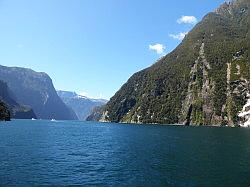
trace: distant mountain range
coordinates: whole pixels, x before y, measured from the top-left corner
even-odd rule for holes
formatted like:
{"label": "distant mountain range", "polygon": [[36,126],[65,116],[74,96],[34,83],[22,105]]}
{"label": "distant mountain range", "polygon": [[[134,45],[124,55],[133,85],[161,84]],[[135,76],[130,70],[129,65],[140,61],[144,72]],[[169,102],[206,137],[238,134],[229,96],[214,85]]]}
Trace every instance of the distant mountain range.
{"label": "distant mountain range", "polygon": [[68,91],[64,91],[58,90],[57,93],[59,97],[63,100],[65,104],[73,109],[77,116],[79,120],[86,120],[87,117],[91,114],[95,107],[99,107],[102,106],[107,103],[107,100],[101,99],[93,99],[83,96],[76,94],[78,93]]}
{"label": "distant mountain range", "polygon": [[36,72],[30,69],[17,67],[8,67],[0,65],[0,98],[1,104],[0,108],[2,112],[0,114],[6,118],[8,112],[12,118],[20,118],[29,119],[33,118],[44,119],[71,120],[85,120],[91,114],[95,107],[100,107],[107,103],[107,100],[101,99],[93,99],[89,98],[79,95],[74,92],[64,91],[56,91],[53,85],[52,81],[49,76],[45,73]]}
{"label": "distant mountain range", "polygon": [[[8,85],[9,91],[12,95],[14,99],[12,101],[6,97],[5,99],[10,106],[15,106],[12,112],[14,117],[20,114],[16,110],[16,108],[20,108],[20,106],[26,105],[33,109],[35,113],[37,118],[42,119],[72,120],[76,120],[78,119],[74,111],[68,107],[64,103],[57,94],[52,82],[51,78],[45,73],[36,72],[30,69],[16,67],[12,67],[0,66],[0,80],[4,81]],[[27,116],[27,118],[31,118],[31,116]],[[1,85],[4,87],[5,85]],[[16,104],[19,103],[20,105]],[[25,108],[22,109],[26,110]]]}
{"label": "distant mountain range", "polygon": [[150,67],[136,73],[132,76],[110,100],[105,107],[99,109],[95,114],[100,114],[98,120],[112,122],[137,123],[155,123],[193,125],[227,125],[232,126],[237,125],[250,126],[250,22],[250,0],[236,0],[234,1],[225,3],[213,12],[206,15],[201,22],[196,25],[186,36],[182,42],[174,51],[158,60],[155,64]]}

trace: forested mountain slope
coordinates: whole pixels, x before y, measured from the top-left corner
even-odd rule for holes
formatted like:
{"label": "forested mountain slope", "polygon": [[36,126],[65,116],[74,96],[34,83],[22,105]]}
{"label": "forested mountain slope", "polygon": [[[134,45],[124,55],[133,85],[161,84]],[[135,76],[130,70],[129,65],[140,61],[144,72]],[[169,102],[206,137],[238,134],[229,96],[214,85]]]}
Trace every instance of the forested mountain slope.
{"label": "forested mountain slope", "polygon": [[[216,10],[206,15],[186,36],[180,45],[172,52],[161,59],[150,67],[134,74],[111,99],[102,111],[101,121],[137,123],[156,123],[173,124],[177,123],[187,125],[191,124],[198,125],[224,125],[245,124],[249,117],[247,113],[249,109],[247,103],[250,92],[250,50],[249,52],[250,39],[249,26],[250,28],[249,0],[237,0],[232,2],[223,4]],[[244,111],[244,115],[238,115]]]}

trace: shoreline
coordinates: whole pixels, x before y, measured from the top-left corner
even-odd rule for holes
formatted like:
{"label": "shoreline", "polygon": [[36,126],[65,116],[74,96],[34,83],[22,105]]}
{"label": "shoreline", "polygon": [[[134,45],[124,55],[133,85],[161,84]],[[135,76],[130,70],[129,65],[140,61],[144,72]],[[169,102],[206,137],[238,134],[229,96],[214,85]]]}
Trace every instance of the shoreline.
{"label": "shoreline", "polygon": [[144,125],[161,126],[179,126],[190,127],[188,126],[193,127],[218,127],[218,128],[222,127],[225,128],[223,127],[230,128],[247,128],[249,127],[245,127],[238,125],[231,126],[227,125],[197,125],[193,124],[189,125],[177,124],[169,124],[153,123],[140,123],[124,122],[118,122],[102,121],[93,121],[91,122],[105,123],[116,124],[133,125]]}
{"label": "shoreline", "polygon": [[[230,126],[226,125],[198,125],[190,124],[192,125],[175,124],[170,124],[152,123],[139,123],[123,122],[119,122],[101,121],[90,121],[72,120],[56,120],[59,121],[68,121],[85,122],[94,122],[106,124],[108,123],[111,124],[131,125],[141,125],[158,126],[175,126],[192,127],[209,127],[226,128],[248,128],[250,127],[246,127],[239,125]],[[18,120],[23,121],[27,120],[31,121],[35,121],[37,120],[27,119],[13,119],[10,121],[0,121],[0,123],[3,122],[9,122]],[[40,119],[37,121],[50,121],[52,120],[44,119]]]}

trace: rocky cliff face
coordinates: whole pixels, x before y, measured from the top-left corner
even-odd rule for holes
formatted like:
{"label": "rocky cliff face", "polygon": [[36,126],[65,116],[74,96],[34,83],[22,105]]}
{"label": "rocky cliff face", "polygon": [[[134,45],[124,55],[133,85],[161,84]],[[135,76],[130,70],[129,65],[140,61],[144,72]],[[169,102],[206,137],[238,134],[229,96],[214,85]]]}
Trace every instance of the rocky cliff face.
{"label": "rocky cliff face", "polygon": [[231,126],[241,124],[246,126],[250,115],[246,113],[249,109],[250,58],[250,35],[249,31],[250,23],[250,17],[249,12],[250,4],[249,0],[237,0],[229,3],[225,3],[215,11],[208,14],[188,34],[181,43],[174,51],[162,58],[152,66],[134,74],[111,99],[107,104],[102,114],[102,120],[114,122],[143,123],[160,123],[171,124],[178,123],[186,125],[227,125]]}
{"label": "rocky cliff face", "polygon": [[9,87],[11,92],[14,93],[16,101],[21,104],[30,106],[34,111],[37,116],[37,118],[46,119],[71,120],[78,119],[74,112],[67,107],[58,96],[54,87],[52,81],[48,75],[44,73],[40,73],[26,68],[10,67],[0,66],[0,79],[7,83]]}
{"label": "rocky cliff face", "polygon": [[92,99],[76,94],[75,92],[63,91],[58,90],[57,92],[59,97],[62,99],[65,104],[73,109],[77,116],[79,120],[86,120],[87,117],[91,114],[92,110],[96,107],[101,106],[107,103],[107,101],[102,99]]}
{"label": "rocky cliff face", "polygon": [[13,93],[10,93],[9,89],[7,85],[7,84],[2,81],[0,81],[0,99],[8,109],[9,113],[11,117],[11,118],[20,119],[27,119],[36,118],[36,116],[31,108],[27,106],[21,105],[14,100],[13,97],[14,97]]}

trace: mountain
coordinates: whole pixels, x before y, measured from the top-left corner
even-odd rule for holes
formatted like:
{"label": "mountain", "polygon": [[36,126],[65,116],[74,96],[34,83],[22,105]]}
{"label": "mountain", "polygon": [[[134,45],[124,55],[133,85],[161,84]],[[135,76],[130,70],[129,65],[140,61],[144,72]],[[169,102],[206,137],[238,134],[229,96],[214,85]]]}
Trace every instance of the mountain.
{"label": "mountain", "polygon": [[59,97],[63,100],[65,104],[73,109],[77,116],[79,120],[86,120],[87,117],[91,114],[92,110],[96,107],[101,106],[107,103],[107,101],[102,99],[94,99],[88,98],[84,96],[79,95],[74,92],[64,91],[58,90],[57,92]]}
{"label": "mountain", "polygon": [[227,125],[232,126],[240,124],[244,126],[249,125],[250,111],[249,103],[250,91],[250,34],[249,30],[250,24],[249,6],[250,0],[237,0],[231,2],[225,3],[213,12],[207,14],[186,36],[178,47],[169,54],[163,57],[150,67],[136,73],[130,78],[110,100],[103,110],[101,118],[105,121],[115,122],[136,123],[154,123],[194,125]]}
{"label": "mountain", "polygon": [[6,103],[3,103],[0,99],[0,121],[10,121],[10,112],[5,104]]}
{"label": "mountain", "polygon": [[8,109],[12,118],[21,119],[27,119],[36,118],[36,116],[33,111],[32,109],[27,106],[20,105],[20,104],[15,101],[13,97],[14,97],[12,93],[10,92],[8,87],[7,84],[2,81],[0,81],[0,98],[1,102],[5,103],[5,105]]}
{"label": "mountain", "polygon": [[53,85],[51,78],[45,73],[36,72],[30,69],[15,67],[10,67],[0,66],[0,79],[7,83],[11,92],[14,93],[16,101],[21,104],[30,106],[34,111],[37,116],[37,118],[46,119],[71,120],[77,119],[77,117],[73,111],[66,106],[63,102],[58,96],[56,91]]}
{"label": "mountain", "polygon": [[105,107],[105,105],[101,106],[98,106],[92,109],[91,113],[86,119],[86,121],[96,121],[105,122],[104,118],[103,120],[102,117],[104,115],[102,115],[104,111]]}

